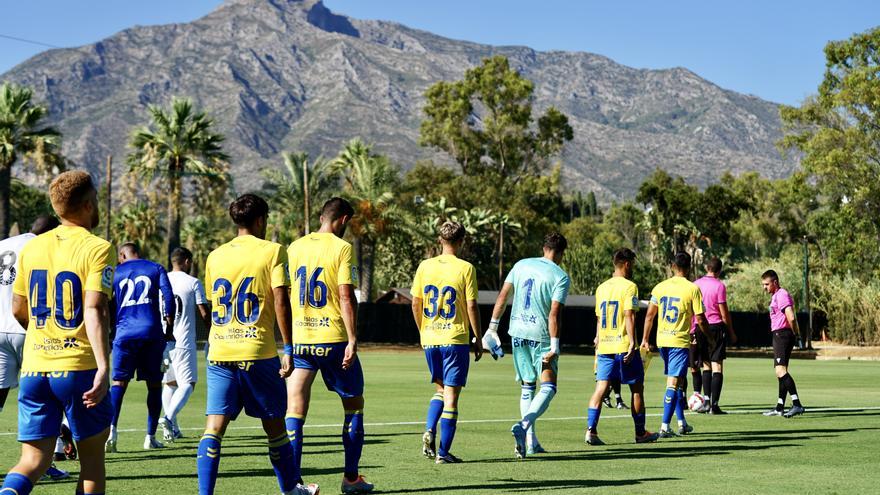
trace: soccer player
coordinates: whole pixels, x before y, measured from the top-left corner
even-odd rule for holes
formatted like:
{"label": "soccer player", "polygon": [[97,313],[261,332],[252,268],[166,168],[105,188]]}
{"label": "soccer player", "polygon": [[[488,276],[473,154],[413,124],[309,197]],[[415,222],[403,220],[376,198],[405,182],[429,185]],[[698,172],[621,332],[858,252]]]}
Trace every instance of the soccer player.
{"label": "soccer player", "polygon": [[[737,339],[727,305],[727,290],[725,285],[720,279],[722,267],[722,262],[718,257],[714,257],[705,264],[706,275],[693,282],[700,288],[703,298],[703,305],[711,339],[702,338],[702,333],[696,333],[696,320],[692,324],[692,332],[696,337],[702,370],[701,379],[703,394],[707,399],[697,413],[727,414],[718,406],[723,384],[723,362],[726,357],[726,350],[727,342],[735,343]],[[709,344],[714,341],[714,345]]]}
{"label": "soccer player", "polygon": [[[545,236],[542,257],[530,258],[517,262],[508,274],[496,301],[485,342],[492,338],[490,334],[497,335],[497,330],[511,292],[514,296],[508,333],[512,339],[514,367],[517,381],[521,382],[520,412],[521,420],[512,426],[511,431],[515,439],[515,456],[523,460],[526,456],[545,452],[537,438],[535,427],[537,419],[547,410],[556,392],[563,308],[567,297],[570,284],[569,276],[558,266],[568,245],[565,237],[555,232]],[[536,393],[536,385],[540,378],[540,391]]]}
{"label": "soccer player", "polygon": [[49,194],[53,209],[60,218],[62,225],[29,241],[18,255],[17,276],[13,286],[12,312],[19,323],[27,327],[19,395],[18,439],[22,444],[20,461],[5,477],[0,495],[28,495],[36,482],[50,465],[63,416],[68,416],[73,437],[77,441],[81,472],[75,492],[86,495],[96,495],[105,493],[104,445],[112,415],[112,407],[107,397],[109,364],[107,339],[108,297],[112,289],[113,271],[110,243],[89,233],[98,225],[99,213],[96,189],[88,172],[68,171],[57,176],[50,185]]}
{"label": "soccer player", "polygon": [[[787,370],[792,351],[799,333],[799,329],[793,299],[786,289],[781,288],[777,273],[773,270],[768,270],[762,274],[763,289],[772,296],[769,308],[770,314],[775,371],[779,385],[779,395],[776,407],[763,413],[766,416],[783,416],[787,418],[802,414],[806,412],[799,399],[795,382]],[[783,413],[787,393],[791,395],[792,406],[788,411]]]}
{"label": "soccer player", "polygon": [[[167,341],[173,340],[172,328],[174,323],[174,301],[170,283],[165,268],[154,262],[141,258],[138,246],[133,243],[126,243],[119,247],[118,258],[119,263],[113,282],[116,326],[112,352],[113,372],[113,382],[110,393],[114,411],[110,434],[105,449],[107,453],[117,452],[118,433],[117,428],[125,393],[129,383],[137,375],[137,380],[147,382],[147,428],[143,449],[165,448],[163,444],[157,441],[155,437],[161,412],[163,361]],[[166,329],[163,333],[162,322],[164,317]]]}
{"label": "soccer player", "polygon": [[[463,461],[450,453],[456,430],[458,413],[458,400],[462,389],[466,384],[469,365],[469,347],[471,330],[479,343],[483,339],[477,301],[478,292],[475,267],[456,256],[461,249],[466,233],[464,227],[456,222],[447,221],[439,228],[439,239],[442,250],[441,255],[421,262],[414,277],[411,292],[413,297],[412,310],[426,358],[431,379],[435,386],[435,393],[429,403],[425,432],[423,436],[423,454],[438,464],[458,463]],[[481,344],[473,347],[475,362],[482,356]],[[435,441],[438,421],[440,425],[440,441],[438,450]]]}
{"label": "soccer player", "polygon": [[629,385],[631,393],[631,414],[634,422],[636,443],[647,443],[656,441],[659,435],[645,430],[645,408],[643,392],[644,374],[644,367],[639,350],[636,345],[635,326],[635,318],[639,307],[638,288],[631,280],[636,254],[628,248],[620,248],[613,255],[614,275],[596,289],[597,343],[596,353],[597,357],[596,389],[590,400],[589,404],[585,442],[590,445],[603,445],[597,430],[603,399],[613,381]]}
{"label": "soccer player", "polygon": [[162,395],[164,414],[160,421],[163,431],[163,439],[169,443],[182,436],[176,418],[194,390],[198,375],[198,366],[196,340],[197,314],[207,329],[211,327],[210,311],[202,284],[198,279],[190,275],[193,263],[193,254],[187,248],[179,247],[173,250],[170,257],[172,269],[168,276],[174,296],[175,312],[173,332],[174,336],[174,348],[170,354],[170,364],[163,378],[164,385]]}
{"label": "soccer player", "polygon": [[700,289],[687,279],[691,268],[691,256],[683,252],[675,255],[671,268],[675,275],[654,287],[645,320],[643,337],[641,347],[649,350],[649,337],[653,330],[654,318],[658,317],[657,345],[664,360],[664,372],[667,377],[667,386],[664,403],[664,408],[659,436],[663,438],[677,436],[668,426],[674,411],[677,417],[679,425],[678,434],[683,435],[693,431],[693,427],[686,422],[683,409],[687,403],[682,387],[688,368],[690,338],[689,331],[692,319],[696,319],[699,330],[711,339],[705,317]]}
{"label": "soccer player", "polygon": [[[260,419],[268,440],[269,459],[276,475],[282,494],[305,495],[318,493],[317,485],[304,486],[294,477],[293,448],[285,432],[284,415],[286,407],[284,378],[290,375],[292,368],[292,350],[286,252],[281,245],[265,240],[269,209],[266,201],[254,194],[244,194],[230,204],[229,213],[238,231],[238,236],[211,252],[206,262],[205,280],[212,306],[207,377],[206,429],[198,445],[197,463],[199,495],[210,495],[214,493],[221,455],[221,442],[229,422],[235,419],[243,409],[248,416]],[[274,334],[276,322],[284,344],[284,353],[279,361]]]}
{"label": "soccer player", "polygon": [[353,290],[357,280],[357,267],[352,260],[352,245],[341,238],[354,214],[352,206],[344,199],[332,198],[323,205],[320,217],[321,225],[319,231],[307,235],[292,243],[288,250],[290,276],[293,287],[290,296],[293,318],[295,350],[294,355],[294,371],[287,384],[288,406],[286,421],[288,434],[294,450],[294,476],[300,479],[303,442],[303,427],[309,407],[312,385],[319,370],[328,390],[336,392],[341,399],[344,415],[342,438],[344,450],[344,471],[341,487],[343,493],[370,493],[374,487],[359,474],[359,463],[364,442],[364,379],[361,365],[357,355],[357,301]]}

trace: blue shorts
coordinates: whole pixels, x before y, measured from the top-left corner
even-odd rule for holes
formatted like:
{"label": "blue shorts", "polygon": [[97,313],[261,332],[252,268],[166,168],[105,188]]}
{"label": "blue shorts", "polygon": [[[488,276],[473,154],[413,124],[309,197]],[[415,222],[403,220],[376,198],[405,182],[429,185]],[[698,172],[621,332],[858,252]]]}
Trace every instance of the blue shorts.
{"label": "blue shorts", "polygon": [[113,412],[109,394],[95,408],[87,409],[83,403],[83,394],[92,388],[96,370],[85,370],[48,373],[34,372],[22,373],[20,381],[18,417],[18,440],[22,442],[59,437],[63,414],[67,417],[73,437],[76,441],[85,440],[102,432],[110,426]]}
{"label": "blue shorts", "polygon": [[316,372],[320,371],[323,380],[328,390],[336,392],[342,398],[350,398],[362,396],[364,388],[364,381],[362,368],[359,359],[355,359],[354,363],[346,370],[342,368],[347,342],[325,344],[295,344],[294,349],[293,361],[295,369],[304,369]]}
{"label": "blue shorts", "polygon": [[683,348],[661,347],[659,350],[664,362],[664,375],[672,377],[679,377],[686,376],[689,364],[689,348]]}
{"label": "blue shorts", "polygon": [[113,381],[131,381],[135,376],[135,370],[137,373],[137,381],[153,381],[158,382],[162,380],[164,374],[161,369],[165,344],[164,339],[129,339],[120,341],[114,340],[112,350],[112,366],[113,370],[112,377]]}
{"label": "blue shorts", "polygon": [[644,382],[644,367],[639,352],[634,352],[631,360],[628,364],[623,361],[626,353],[610,354],[601,354],[597,355],[597,362],[596,381],[618,381],[622,384],[631,385]]}
{"label": "blue shorts", "polygon": [[206,415],[223,415],[235,420],[243,408],[247,415],[258,419],[285,418],[287,402],[287,394],[285,382],[278,373],[281,365],[278,357],[259,360],[236,362],[209,362],[207,368],[207,400]]}
{"label": "blue shorts", "polygon": [[424,350],[432,382],[441,382],[444,386],[462,387],[466,386],[467,378],[469,367],[469,353],[470,347],[465,344],[459,344],[457,345],[426,346]]}

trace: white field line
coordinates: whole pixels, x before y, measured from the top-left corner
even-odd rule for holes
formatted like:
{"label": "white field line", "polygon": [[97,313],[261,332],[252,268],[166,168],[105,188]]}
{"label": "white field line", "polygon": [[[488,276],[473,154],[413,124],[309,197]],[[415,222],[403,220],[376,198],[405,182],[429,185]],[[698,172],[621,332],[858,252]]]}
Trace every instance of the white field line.
{"label": "white field line", "polygon": [[[821,412],[854,412],[876,410],[880,410],[880,406],[862,407],[820,408],[807,408],[807,414]],[[407,421],[403,422],[391,422],[365,423],[364,427],[384,427],[403,426],[424,425],[425,421]],[[520,420],[517,418],[510,418],[506,419],[486,419],[458,420],[459,424],[498,423],[513,423]],[[586,420],[586,416],[575,416],[571,417],[543,417],[539,419],[542,423],[549,421],[559,421]],[[305,423],[304,428],[342,428],[342,423],[330,424],[311,424]],[[749,414],[758,415],[762,411],[748,410],[733,410],[726,412],[731,415],[745,415]],[[229,426],[226,430],[262,430],[262,426],[256,425],[254,426]],[[603,415],[601,419],[631,419],[631,414]],[[142,428],[136,429],[118,429],[119,433],[144,432]],[[17,432],[0,432],[0,437],[17,435]],[[191,431],[202,431],[204,428],[183,428],[180,430]],[[646,414],[646,417],[662,417],[661,413]],[[688,411],[688,415],[694,415],[694,413]]]}

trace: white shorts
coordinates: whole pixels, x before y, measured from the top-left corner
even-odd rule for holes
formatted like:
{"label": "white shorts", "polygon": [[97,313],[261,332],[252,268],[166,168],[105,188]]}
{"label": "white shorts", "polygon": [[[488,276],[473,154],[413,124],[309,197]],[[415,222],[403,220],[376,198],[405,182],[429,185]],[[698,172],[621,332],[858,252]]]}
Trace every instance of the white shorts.
{"label": "white shorts", "polygon": [[0,332],[0,389],[15,388],[18,384],[18,379],[22,363],[25,334]]}
{"label": "white shorts", "polygon": [[170,352],[171,364],[163,378],[163,384],[174,381],[180,383],[193,383],[197,382],[198,374],[198,369],[197,350],[182,348],[175,348]]}

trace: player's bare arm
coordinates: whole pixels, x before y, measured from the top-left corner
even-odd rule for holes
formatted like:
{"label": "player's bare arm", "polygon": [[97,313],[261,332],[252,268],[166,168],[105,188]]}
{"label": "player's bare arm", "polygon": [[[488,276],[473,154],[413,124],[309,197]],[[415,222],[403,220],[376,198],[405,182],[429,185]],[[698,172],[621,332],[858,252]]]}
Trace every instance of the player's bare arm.
{"label": "player's bare arm", "polygon": [[97,365],[97,371],[94,378],[93,387],[83,394],[83,403],[88,408],[92,408],[100,404],[108,392],[109,388],[108,374],[109,370],[109,337],[108,333],[109,309],[108,297],[103,293],[98,291],[86,291],[84,305],[84,322],[88,339],[92,347]]}
{"label": "player's bare arm", "polygon": [[12,312],[14,317],[23,328],[28,328],[29,320],[28,306],[26,297],[17,294],[13,294],[12,305]]}
{"label": "player's bare arm", "polygon": [[196,306],[199,315],[205,328],[210,329],[211,325],[211,310],[209,304],[198,304]]}
{"label": "player's bare arm", "polygon": [[791,329],[795,335],[799,335],[799,327],[794,308],[793,306],[787,306],[784,311],[785,315]]}
{"label": "player's bare arm", "polygon": [[417,329],[421,330],[422,317],[423,313],[423,302],[422,298],[418,297],[413,297],[411,308],[413,316]]}
{"label": "player's bare arm", "polygon": [[[277,325],[279,329],[285,349],[292,345],[292,322],[291,309],[289,295],[289,288],[285,286],[273,287],[274,306]],[[292,357],[288,352],[284,352],[281,357],[281,367],[278,374],[283,378],[287,378],[293,372]]]}
{"label": "player's bare arm", "polygon": [[357,326],[356,317],[357,305],[354,293],[354,287],[350,284],[338,285],[341,315],[345,326],[348,338],[348,344],[345,350],[345,354],[342,365],[343,369],[347,370],[354,361],[357,354]]}
{"label": "player's bare arm", "polygon": [[641,347],[648,351],[650,350],[649,342],[649,338],[653,330],[653,325],[654,319],[658,312],[658,307],[655,303],[650,303],[647,310],[644,325],[643,338],[641,343]]}
{"label": "player's bare arm", "polygon": [[479,361],[483,352],[481,343],[483,335],[482,331],[478,305],[476,300],[467,301],[467,312],[473,334],[478,344],[473,346],[473,349],[475,361]]}
{"label": "player's bare arm", "polygon": [[727,303],[719,303],[718,307],[722,320],[725,325],[727,329],[728,336],[731,344],[735,344],[738,340],[732,323],[732,320]]}
{"label": "player's bare arm", "polygon": [[636,350],[635,339],[635,311],[631,310],[626,310],[624,313],[624,318],[625,330],[629,339],[629,348],[627,353],[624,357],[624,362],[628,363],[631,361]]}
{"label": "player's bare arm", "polygon": [[496,300],[493,310],[491,319],[494,321],[499,320],[503,315],[509,298],[514,289],[513,285],[510,283],[504,283],[502,288]]}
{"label": "player's bare arm", "polygon": [[564,305],[557,301],[553,301],[551,307],[548,319],[548,329],[551,342],[550,351],[543,355],[542,360],[545,363],[550,363],[554,359],[558,358],[559,352],[559,344],[561,336],[562,324],[562,317]]}

